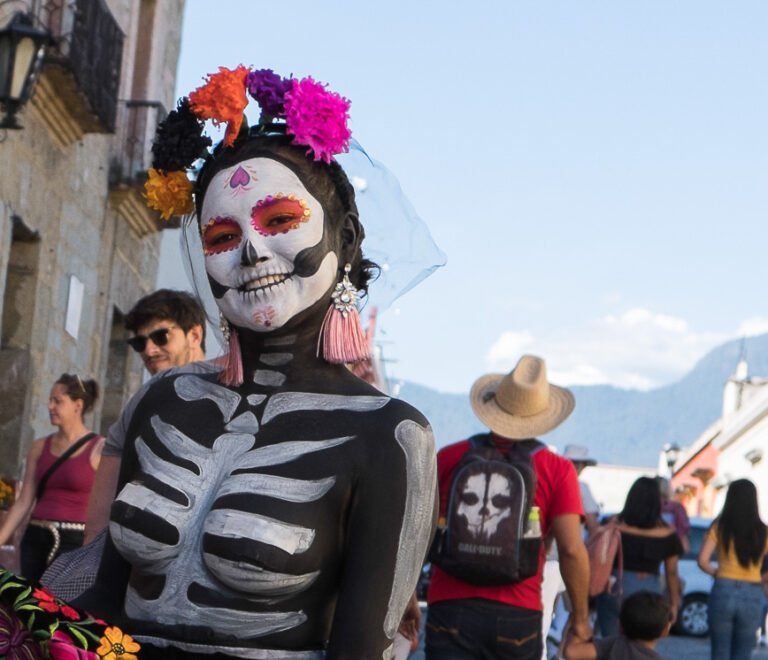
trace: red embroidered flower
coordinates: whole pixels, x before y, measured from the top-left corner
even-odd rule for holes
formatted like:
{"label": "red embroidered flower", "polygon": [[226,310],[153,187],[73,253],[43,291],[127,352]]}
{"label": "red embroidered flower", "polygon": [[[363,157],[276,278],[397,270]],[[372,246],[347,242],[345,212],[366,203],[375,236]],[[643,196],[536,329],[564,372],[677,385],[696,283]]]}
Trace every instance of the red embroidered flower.
{"label": "red embroidered flower", "polygon": [[71,620],[78,620],[82,617],[76,610],[57,598],[45,588],[38,588],[33,591],[32,596],[38,599],[38,604],[40,608],[48,612],[53,613],[61,612],[67,618]]}
{"label": "red embroidered flower", "polygon": [[45,611],[53,613],[59,612],[61,608],[54,595],[44,588],[36,588],[31,595],[39,601],[38,605]]}
{"label": "red embroidered flower", "polygon": [[74,621],[81,619],[79,612],[73,608],[61,602],[61,606],[60,610],[63,615],[67,618]]}

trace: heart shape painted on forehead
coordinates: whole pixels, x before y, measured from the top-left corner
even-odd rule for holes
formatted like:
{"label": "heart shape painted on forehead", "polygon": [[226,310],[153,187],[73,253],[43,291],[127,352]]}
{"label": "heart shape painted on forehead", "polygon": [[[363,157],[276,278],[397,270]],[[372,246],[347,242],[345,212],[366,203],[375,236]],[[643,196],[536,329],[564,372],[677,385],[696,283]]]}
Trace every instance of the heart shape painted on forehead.
{"label": "heart shape painted on forehead", "polygon": [[251,178],[247,171],[241,166],[239,166],[232,176],[229,183],[230,188],[243,187],[250,183]]}

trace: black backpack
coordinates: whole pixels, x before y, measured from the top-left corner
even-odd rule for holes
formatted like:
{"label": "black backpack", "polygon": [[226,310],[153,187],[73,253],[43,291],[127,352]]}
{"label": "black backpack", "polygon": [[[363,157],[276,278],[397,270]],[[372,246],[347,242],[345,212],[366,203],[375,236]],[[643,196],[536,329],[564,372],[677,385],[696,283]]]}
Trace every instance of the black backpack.
{"label": "black backpack", "polygon": [[471,446],[455,468],[449,491],[445,525],[438,530],[429,559],[447,573],[468,583],[485,586],[514,584],[536,574],[542,540],[540,524],[536,512],[530,512],[537,480],[530,457],[545,446],[537,440],[527,440],[510,443],[508,452],[502,452],[495,444],[490,434],[480,434],[469,438]]}

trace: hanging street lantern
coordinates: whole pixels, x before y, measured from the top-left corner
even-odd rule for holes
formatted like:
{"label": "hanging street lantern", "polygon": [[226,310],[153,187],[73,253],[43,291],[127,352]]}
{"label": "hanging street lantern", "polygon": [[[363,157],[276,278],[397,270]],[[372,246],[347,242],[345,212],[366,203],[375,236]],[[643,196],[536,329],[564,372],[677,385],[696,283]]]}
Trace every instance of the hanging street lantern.
{"label": "hanging street lantern", "polygon": [[22,129],[16,118],[16,114],[30,98],[45,52],[45,47],[51,40],[50,34],[45,30],[35,27],[30,16],[22,12],[17,12],[7,26],[0,31],[0,107],[6,112],[0,123],[0,129]]}

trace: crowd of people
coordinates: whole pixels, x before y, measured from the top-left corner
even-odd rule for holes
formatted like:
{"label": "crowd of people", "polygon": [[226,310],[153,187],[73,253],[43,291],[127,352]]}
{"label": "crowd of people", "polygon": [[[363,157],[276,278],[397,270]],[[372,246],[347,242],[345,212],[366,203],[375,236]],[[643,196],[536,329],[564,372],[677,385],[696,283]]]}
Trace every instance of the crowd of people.
{"label": "crowd of people", "polygon": [[[191,658],[350,659],[406,657],[419,637],[420,610],[413,591],[425,560],[432,562],[425,630],[427,659],[546,659],[550,627],[558,632],[558,653],[567,658],[657,658],[656,641],[669,632],[680,606],[679,557],[689,548],[686,518],[663,481],[642,477],[630,487],[622,511],[605,522],[579,473],[594,462],[586,448],[571,445],[560,455],[538,440],[566,421],[576,405],[572,391],[549,382],[544,359],[525,354],[509,374],[484,374],[471,387],[470,404],[487,432],[445,446],[436,454],[430,425],[421,413],[356,376],[347,365],[368,359],[368,342],[358,323],[356,305],[379,268],[363,254],[365,231],[349,178],[333,157],[347,147],[346,100],[308,78],[300,80],[242,68],[221,71],[179,103],[158,130],[146,199],[165,217],[186,215],[187,230],[198,235],[205,276],[199,283],[216,302],[228,351],[220,358],[205,360],[207,314],[195,296],[163,289],[145,297],[127,314],[128,341],[151,375],[104,438],[88,429],[84,419],[98,398],[98,385],[78,374],[63,374],[50,389],[49,414],[55,432],[31,443],[22,488],[0,531],[3,544],[24,524],[21,575],[47,588],[48,614],[82,611],[118,624],[132,640],[111,647],[116,658]],[[761,573],[768,546],[768,533],[758,514],[755,485],[741,479],[731,484],[722,513],[716,518],[698,557],[702,569],[716,577],[710,603],[713,659],[748,658],[762,608]],[[590,597],[591,557],[584,542],[607,526],[621,534],[608,588]],[[249,127],[238,110],[221,111],[222,99],[244,99],[247,91],[262,107],[260,123]],[[228,124],[224,140],[212,150],[202,128],[205,118]],[[299,106],[308,99],[325,109],[318,114]]]}

